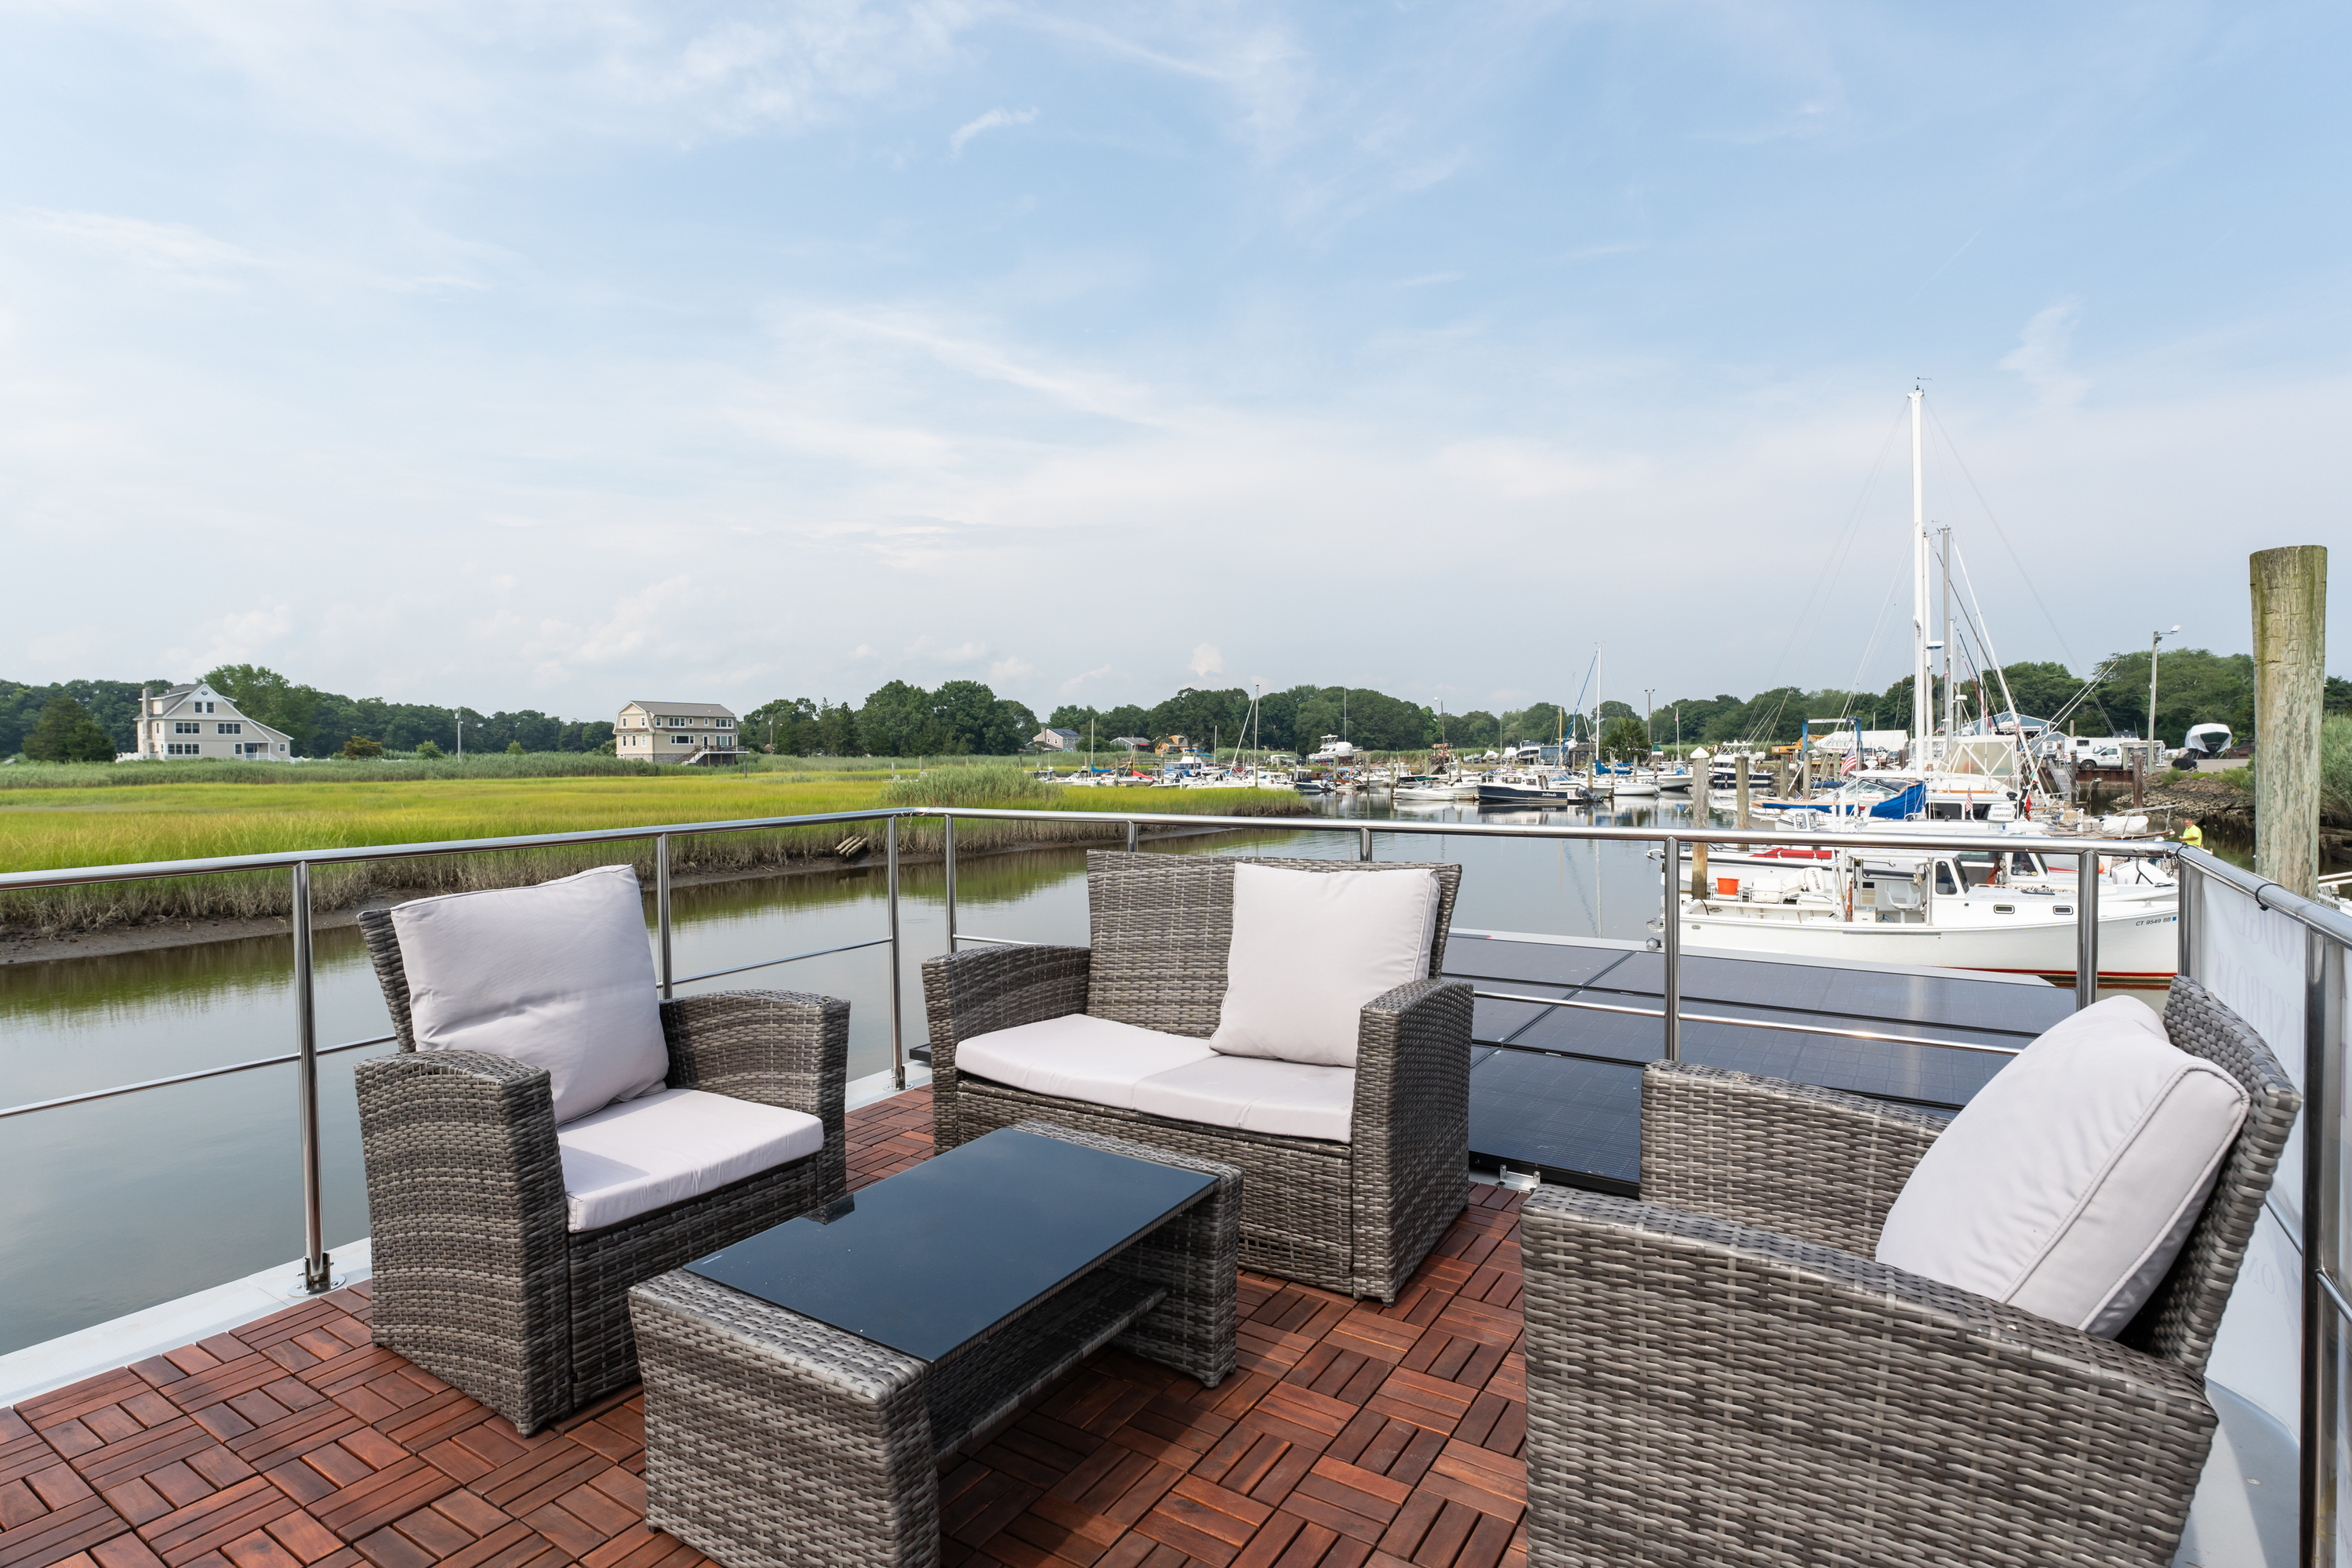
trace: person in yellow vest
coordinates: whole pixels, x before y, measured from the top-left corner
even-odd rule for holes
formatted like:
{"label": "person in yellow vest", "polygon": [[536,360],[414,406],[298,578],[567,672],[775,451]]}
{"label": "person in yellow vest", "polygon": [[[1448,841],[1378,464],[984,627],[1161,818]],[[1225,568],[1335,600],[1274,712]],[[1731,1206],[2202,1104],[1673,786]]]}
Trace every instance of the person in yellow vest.
{"label": "person in yellow vest", "polygon": [[2179,837],[2179,842],[2186,847],[2202,847],[2202,835],[2194,818],[2186,818]]}

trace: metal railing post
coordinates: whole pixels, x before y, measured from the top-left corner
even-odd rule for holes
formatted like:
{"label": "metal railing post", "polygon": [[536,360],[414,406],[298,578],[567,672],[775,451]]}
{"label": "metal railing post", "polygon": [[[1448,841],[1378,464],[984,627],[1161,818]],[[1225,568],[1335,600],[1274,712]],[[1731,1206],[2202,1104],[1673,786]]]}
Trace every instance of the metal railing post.
{"label": "metal railing post", "polygon": [[671,875],[668,835],[656,836],[656,846],[657,951],[661,996],[666,1001],[672,998],[673,976],[671,909]]}
{"label": "metal railing post", "polygon": [[305,1235],[301,1289],[316,1295],[331,1289],[331,1260],[324,1248],[315,995],[313,966],[311,889],[309,864],[298,862],[292,869],[292,906],[290,922],[293,936],[298,1067],[299,1133]]}
{"label": "metal railing post", "polygon": [[2184,857],[2178,861],[2177,889],[2177,940],[2176,968],[2178,974],[2197,979],[2193,912],[2198,894],[2201,888],[2202,874],[2190,865]]}
{"label": "metal railing post", "polygon": [[2335,1401],[2327,1385],[2334,1348],[2345,1328],[2335,1321],[2326,1276],[2339,1261],[2335,1245],[2336,1162],[2329,1157],[2333,1144],[2329,1102],[2336,1092],[2332,1079],[2342,1064],[2331,1059],[2331,1005],[2340,979],[2330,961],[2343,962],[2326,935],[2305,927],[2303,1145],[2299,1488],[2300,1563],[2314,1565],[2336,1561],[2335,1537],[2341,1501],[2331,1495],[2336,1469],[2336,1430],[2329,1419]]}
{"label": "metal railing post", "polygon": [[903,1090],[907,1080],[902,1024],[900,911],[899,907],[899,819],[895,814],[887,820],[886,837],[887,896],[889,942],[888,957],[893,1087]]}
{"label": "metal railing post", "polygon": [[2099,858],[2095,850],[2078,854],[2078,889],[2075,908],[2077,952],[2075,1004],[2077,1011],[2090,1007],[2096,1000],[2098,968],[2098,907]]}
{"label": "metal railing post", "polygon": [[1130,853],[1138,851],[1139,843],[1139,831],[1138,824],[1130,820],[1125,823],[1125,847]]}
{"label": "metal railing post", "polygon": [[942,817],[944,880],[944,897],[947,950],[950,955],[958,951],[957,912],[957,868],[954,817],[950,815]]}
{"label": "metal railing post", "polygon": [[1364,826],[1360,831],[1359,860],[1364,862],[1370,862],[1373,858],[1373,846],[1372,828]]}
{"label": "metal railing post", "polygon": [[1681,840],[1670,836],[1664,840],[1664,888],[1662,915],[1663,999],[1663,1058],[1670,1062],[1680,1060],[1681,952]]}

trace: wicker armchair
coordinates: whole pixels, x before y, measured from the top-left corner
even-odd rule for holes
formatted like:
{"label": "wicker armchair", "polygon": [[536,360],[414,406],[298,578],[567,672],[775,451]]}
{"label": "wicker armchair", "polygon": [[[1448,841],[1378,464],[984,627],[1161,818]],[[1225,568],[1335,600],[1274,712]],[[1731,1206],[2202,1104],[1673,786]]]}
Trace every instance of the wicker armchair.
{"label": "wicker armchair", "polygon": [[703,995],[660,1004],[671,1088],[698,1089],[802,1111],[823,1122],[822,1150],[707,1194],[593,1230],[571,1233],[547,1070],[480,1051],[415,1049],[401,951],[388,913],[363,910],[360,921],[398,1035],[399,1053],[359,1064],[356,1086],[373,1237],[373,1337],[504,1415],[523,1434],[638,1377],[626,1291],[633,1286],[845,1194],[847,1002],[813,994],[763,991]]}
{"label": "wicker armchair", "polygon": [[2178,979],[2164,1015],[2174,1045],[2221,1065],[2245,1086],[2252,1103],[2210,1199],[2165,1281],[2118,1340],[2104,1340],[1871,1260],[1883,1219],[1941,1124],[1931,1117],[1848,1095],[1703,1068],[1651,1063],[1643,1083],[1643,1203],[1546,1186],[1522,1211],[1528,1376],[1530,1565],[1755,1563],[2168,1564],[2172,1559],[2217,1425],[2200,1375],[2301,1098],[2259,1037],[2192,980]]}
{"label": "wicker armchair", "polygon": [[[1441,898],[1426,977],[1397,987],[1363,1007],[1349,1142],[1243,1131],[1024,1090],[957,1070],[960,1040],[1076,1013],[1204,1039],[1218,1026],[1231,932],[1234,858],[1094,852],[1087,857],[1091,947],[990,948],[934,958],[923,966],[929,1029],[936,1145],[940,1151],[1030,1118],[1241,1167],[1244,1173],[1240,1260],[1244,1268],[1388,1303],[1466,1204],[1471,986],[1438,978],[1461,868],[1436,864]],[[1406,868],[1320,860],[1265,859],[1251,863],[1312,871]]]}

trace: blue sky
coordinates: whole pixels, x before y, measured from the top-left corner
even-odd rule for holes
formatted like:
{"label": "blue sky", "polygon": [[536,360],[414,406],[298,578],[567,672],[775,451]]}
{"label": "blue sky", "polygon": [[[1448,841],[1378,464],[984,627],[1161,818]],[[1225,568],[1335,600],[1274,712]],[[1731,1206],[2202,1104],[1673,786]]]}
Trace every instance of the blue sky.
{"label": "blue sky", "polygon": [[599,715],[626,698],[859,697],[886,679],[981,678],[1029,702],[1150,700],[1188,681],[1365,684],[1459,710],[1571,697],[1599,641],[1612,698],[1889,681],[1906,669],[1903,393],[1928,376],[1931,512],[1955,528],[2002,656],[2084,662],[2179,621],[2189,646],[2245,647],[2247,551],[2347,537],[2347,11],[2315,5],[2047,6],[903,5],[0,3],[0,519],[14,571],[0,675],[143,677],[248,658],[350,693]]}

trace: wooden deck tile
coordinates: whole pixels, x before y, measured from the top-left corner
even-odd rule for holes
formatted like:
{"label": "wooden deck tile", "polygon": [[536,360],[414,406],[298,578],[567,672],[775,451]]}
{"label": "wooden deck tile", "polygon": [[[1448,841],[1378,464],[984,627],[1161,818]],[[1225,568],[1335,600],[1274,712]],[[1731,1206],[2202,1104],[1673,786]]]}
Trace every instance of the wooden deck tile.
{"label": "wooden deck tile", "polygon": [[[1467,1209],[1391,1307],[1244,1271],[1240,1280],[1239,1369],[1214,1391],[1116,1350],[1097,1356],[940,1479],[944,1568],[1525,1568],[1525,1384],[1517,1219],[1521,1194],[1479,1184]],[[531,1436],[368,1337],[373,1287],[367,1282],[0,1412],[0,1568],[712,1568],[688,1546],[645,1526],[643,1394],[625,1390]],[[849,1113],[849,1181],[861,1187],[930,1156],[930,1092],[920,1089]]]}

